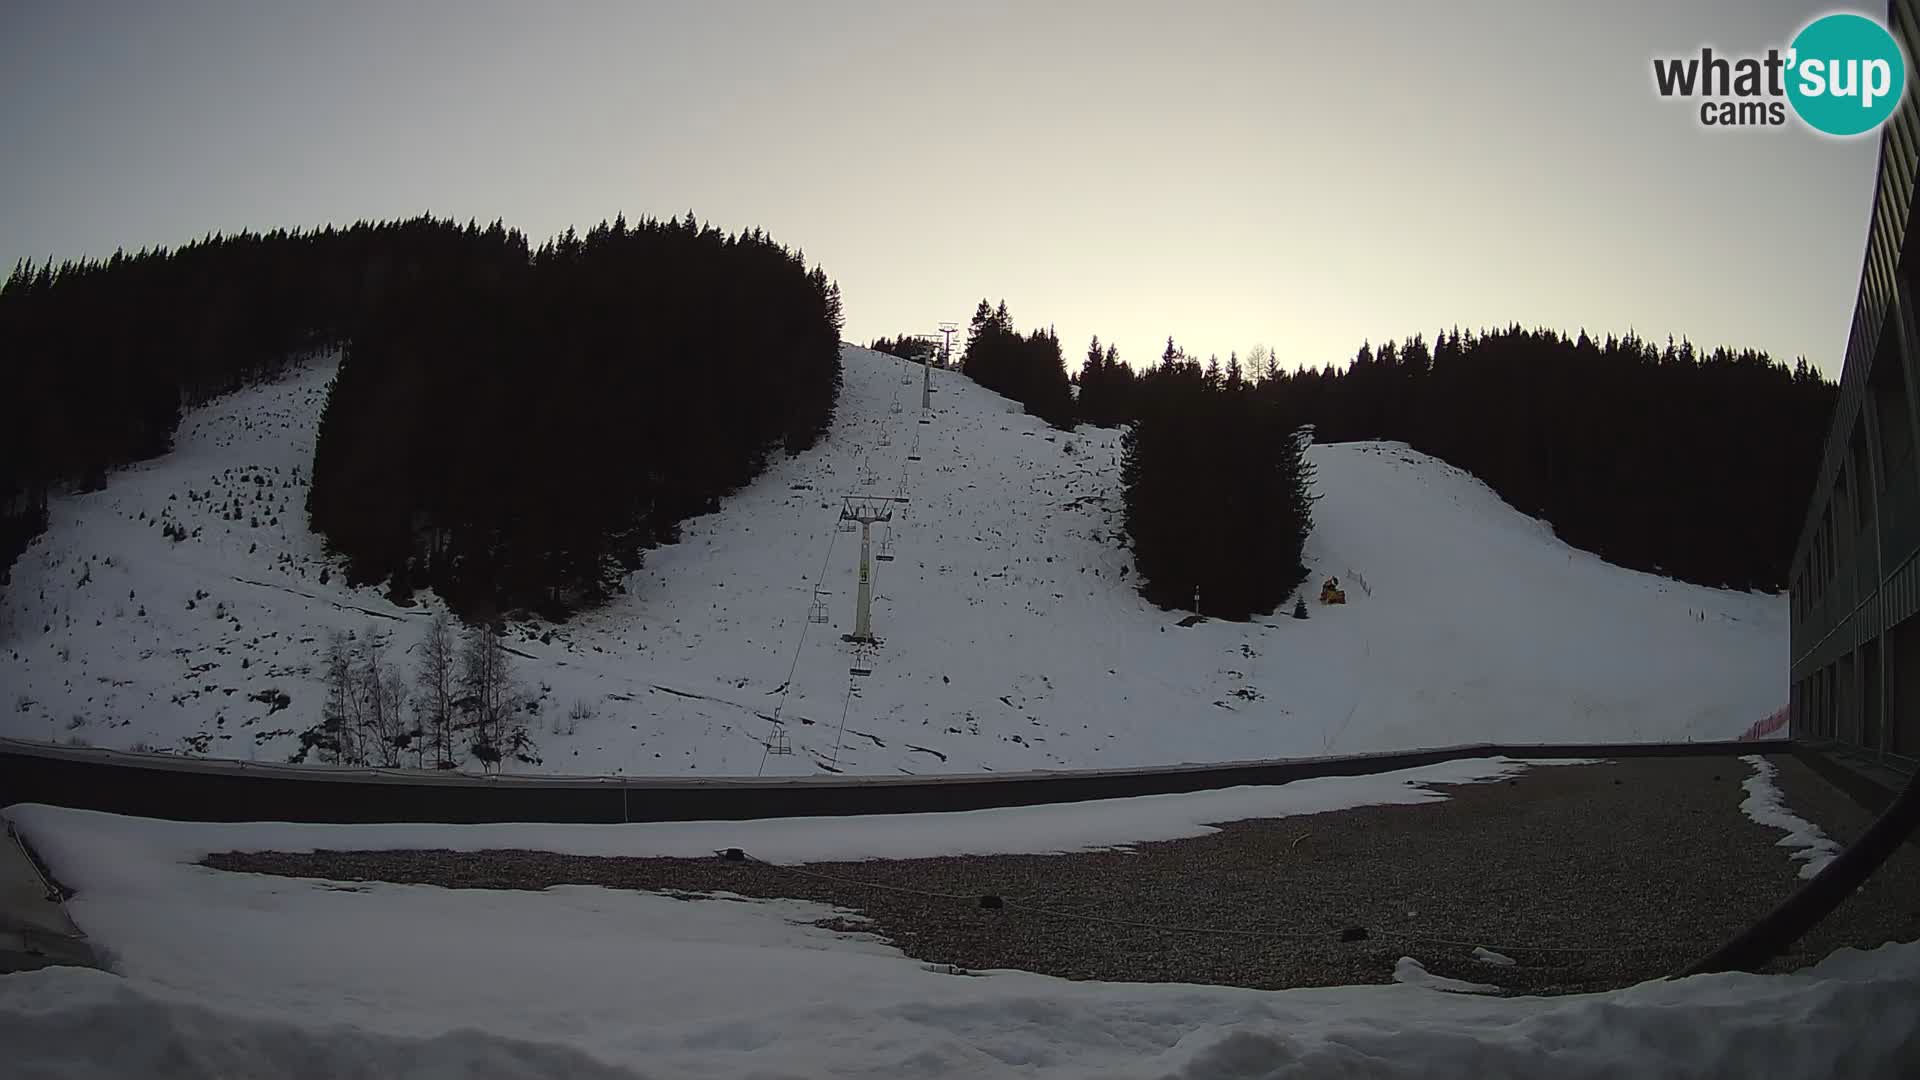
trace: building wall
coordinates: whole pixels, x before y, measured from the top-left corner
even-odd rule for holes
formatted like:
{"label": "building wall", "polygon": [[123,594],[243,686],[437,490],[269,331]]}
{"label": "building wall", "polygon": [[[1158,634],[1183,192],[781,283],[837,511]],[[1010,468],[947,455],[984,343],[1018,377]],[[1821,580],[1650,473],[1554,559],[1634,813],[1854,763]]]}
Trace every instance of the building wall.
{"label": "building wall", "polygon": [[[1909,236],[1920,150],[1920,127],[1911,86],[1905,102],[1882,131],[1878,179],[1866,257],[1832,426],[1791,571],[1791,732],[1795,737],[1836,739],[1878,752],[1920,757],[1920,385],[1920,228]],[[1889,23],[1910,57],[1920,56],[1920,0],[1892,0]]]}

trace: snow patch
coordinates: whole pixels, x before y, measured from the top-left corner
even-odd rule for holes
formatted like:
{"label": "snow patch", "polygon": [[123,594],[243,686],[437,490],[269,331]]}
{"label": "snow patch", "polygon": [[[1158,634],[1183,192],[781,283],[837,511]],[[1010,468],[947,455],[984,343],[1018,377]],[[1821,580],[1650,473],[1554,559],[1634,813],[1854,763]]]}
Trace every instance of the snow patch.
{"label": "snow patch", "polygon": [[957,812],[725,821],[606,824],[385,824],[195,823],[162,821],[38,805],[14,805],[4,813],[33,838],[38,849],[62,881],[70,867],[83,873],[102,860],[138,861],[155,857],[190,864],[213,852],[233,850],[539,850],[572,855],[701,858],[733,846],[775,864],[962,855],[1039,854],[1097,850],[1211,834],[1218,823],[1313,814],[1365,806],[1422,804],[1446,799],[1433,785],[1494,782],[1542,763],[1501,758],[1459,760],[1371,776],[1313,778],[1276,786],[1246,786],[1210,791]]}
{"label": "snow patch", "polygon": [[1419,960],[1404,956],[1396,962],[1392,978],[1398,983],[1452,993],[1498,993],[1500,988],[1492,985],[1475,983],[1431,974]]}
{"label": "snow patch", "polygon": [[1817,826],[1794,813],[1786,804],[1783,795],[1774,782],[1777,768],[1762,755],[1747,755],[1740,759],[1754,768],[1754,774],[1742,783],[1747,795],[1739,808],[1752,820],[1761,825],[1784,830],[1786,834],[1776,844],[1791,849],[1791,858],[1802,863],[1799,872],[1800,878],[1813,878],[1843,849]]}

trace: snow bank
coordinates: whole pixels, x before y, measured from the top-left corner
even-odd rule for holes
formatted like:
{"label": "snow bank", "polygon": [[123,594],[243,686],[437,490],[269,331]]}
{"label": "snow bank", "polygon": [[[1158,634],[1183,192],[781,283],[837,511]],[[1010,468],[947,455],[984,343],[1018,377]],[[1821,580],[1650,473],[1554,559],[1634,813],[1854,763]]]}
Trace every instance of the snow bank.
{"label": "snow bank", "polygon": [[[736,1017],[706,1025],[651,1025],[649,983],[672,982],[658,973],[635,974],[624,1009],[596,1009],[571,1028],[535,1038],[499,1030],[517,1026],[505,1012],[444,1018],[434,1033],[398,1033],[317,1014],[301,1017],[251,1015],[194,1004],[140,979],[69,968],[0,977],[0,1037],[16,1075],[78,1078],[245,1076],[584,1077],[702,1076],[1141,1077],[1195,1080],[1348,1076],[1429,1078],[1678,1076],[1737,1079],[1912,1075],[1920,1056],[1911,1020],[1920,1003],[1920,945],[1889,946],[1836,959],[1798,976],[1709,976],[1580,998],[1496,1000],[1398,986],[1266,993],[1175,986],[1149,987],[923,976],[799,1011],[783,1008],[748,982],[750,969],[721,973],[747,997]],[[519,984],[529,998],[552,987],[537,968]]]}
{"label": "snow bank", "polygon": [[506,1038],[475,1028],[454,1028],[435,1036],[400,1037],[347,1025],[238,1017],[170,997],[117,976],[82,968],[56,968],[0,977],[0,1044],[7,1047],[8,1074],[17,1077],[60,1077],[66,1080],[122,1080],[129,1077],[341,1077],[402,1076],[430,1080],[485,1076],[502,1080],[546,1080],[553,1077],[626,1078],[641,1075],[562,1044]]}
{"label": "snow bank", "polygon": [[1786,834],[1776,843],[1791,850],[1791,858],[1802,863],[1799,874],[1803,878],[1813,878],[1842,851],[1841,846],[1826,835],[1819,827],[1794,813],[1786,804],[1783,795],[1775,784],[1776,767],[1762,756],[1748,755],[1740,759],[1754,768],[1754,774],[1742,783],[1747,795],[1739,808],[1752,820],[1761,825],[1784,830]]}

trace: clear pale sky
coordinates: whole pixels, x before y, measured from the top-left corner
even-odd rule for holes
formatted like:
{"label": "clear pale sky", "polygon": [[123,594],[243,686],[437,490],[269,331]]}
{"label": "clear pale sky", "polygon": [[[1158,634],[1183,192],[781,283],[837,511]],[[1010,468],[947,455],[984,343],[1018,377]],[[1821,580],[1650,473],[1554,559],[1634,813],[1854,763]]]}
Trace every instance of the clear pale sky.
{"label": "clear pale sky", "polygon": [[1289,365],[1347,358],[1362,340],[1516,321],[1764,348],[1838,374],[1863,254],[1878,139],[1828,140],[1801,128],[1703,129],[1694,105],[1655,96],[1651,58],[1782,46],[1812,15],[1849,6],[1757,0],[1699,2],[1223,3],[960,2],[575,3],[8,0],[0,10],[0,260],[62,258],[185,241],[206,232],[434,214],[516,224],[536,239],[615,215],[695,214],[728,230],[761,224],[840,281],[852,340],[966,320],[980,297],[1006,298],[1019,325],[1054,323],[1073,363],[1094,331],[1138,365],[1155,358],[1169,333],[1199,356],[1271,344]]}

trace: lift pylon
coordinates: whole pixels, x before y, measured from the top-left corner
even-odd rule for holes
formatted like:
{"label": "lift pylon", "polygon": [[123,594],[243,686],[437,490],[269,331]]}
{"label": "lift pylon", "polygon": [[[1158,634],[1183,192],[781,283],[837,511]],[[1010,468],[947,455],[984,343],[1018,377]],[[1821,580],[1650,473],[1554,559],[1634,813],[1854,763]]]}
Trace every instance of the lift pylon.
{"label": "lift pylon", "polygon": [[944,321],[939,324],[939,331],[942,335],[944,340],[942,355],[942,368],[952,369],[951,347],[953,336],[958,330],[960,325],[956,322]]}
{"label": "lift pylon", "polygon": [[855,628],[849,639],[857,643],[871,643],[875,641],[871,627],[872,570],[872,544],[871,525],[892,521],[892,507],[881,500],[858,499],[848,496],[842,517],[859,522],[861,531],[861,545],[856,609]]}

